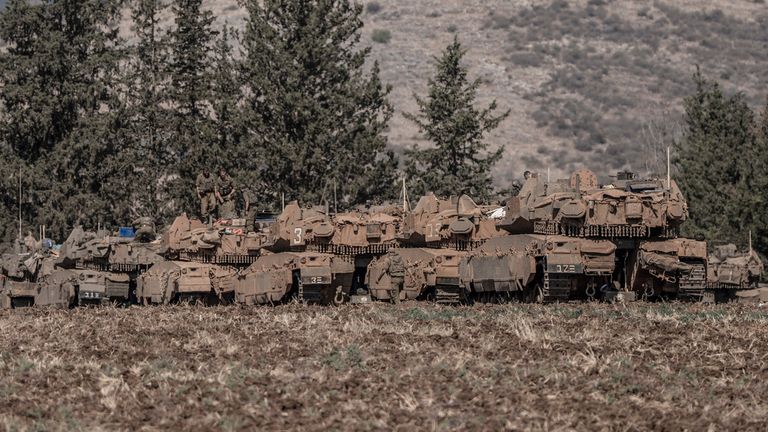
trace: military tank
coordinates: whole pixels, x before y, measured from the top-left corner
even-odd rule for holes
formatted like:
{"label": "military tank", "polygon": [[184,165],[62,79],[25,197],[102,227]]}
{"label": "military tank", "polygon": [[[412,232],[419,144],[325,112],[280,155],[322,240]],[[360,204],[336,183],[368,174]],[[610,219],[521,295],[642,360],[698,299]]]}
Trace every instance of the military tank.
{"label": "military tank", "polygon": [[[135,294],[138,277],[155,264],[165,260],[159,253],[159,244],[155,242],[136,241],[136,237],[119,236],[104,230],[96,232],[87,231],[80,226],[75,227],[61,247],[54,271],[57,275],[51,280],[65,280],[74,287],[76,305],[108,303],[129,303]],[[146,232],[139,238],[147,239],[151,236]]]}
{"label": "military tank", "polygon": [[460,283],[459,268],[461,260],[468,252],[459,250],[432,248],[398,248],[392,250],[392,255],[396,255],[402,263],[403,269],[403,284],[402,289],[393,290],[393,277],[391,269],[393,256],[387,255],[379,256],[372,260],[367,268],[366,277],[366,286],[373,299],[385,301],[427,299],[442,303],[457,303],[466,301],[465,291]]}
{"label": "military tank", "polygon": [[472,252],[461,261],[460,272],[461,284],[475,301],[494,302],[512,300],[531,302],[563,302],[571,299],[604,298],[614,285],[616,246],[610,241],[535,234],[519,234],[491,239]]}
{"label": "military tank", "polygon": [[240,303],[248,305],[255,304],[272,304],[282,302],[294,297],[303,302],[325,304],[342,304],[349,296],[354,270],[353,262],[331,254],[308,251],[267,253],[238,274],[235,286],[236,300]]}
{"label": "military tank", "polygon": [[235,295],[234,283],[237,272],[235,268],[204,263],[180,261],[164,261],[154,265],[148,270],[140,275],[137,286],[136,296],[140,303],[146,305],[191,302],[200,302],[208,304],[231,303]]}
{"label": "military tank", "polygon": [[40,282],[50,279],[50,274],[54,272],[54,259],[49,250],[26,250],[2,255],[2,260],[0,264],[0,308],[8,309],[12,308],[38,306],[68,306],[74,301],[70,295],[63,295],[64,291],[54,284],[41,284]]}
{"label": "military tank", "polygon": [[314,207],[303,208],[296,202],[290,202],[269,229],[268,238],[262,247],[266,252],[239,275],[236,287],[238,301],[246,304],[261,303],[272,303],[294,298],[300,301],[325,304],[337,304],[350,299],[361,287],[368,264],[373,257],[384,253],[396,243],[396,236],[399,220],[395,215],[380,211],[364,211],[360,209],[330,216],[326,208]]}
{"label": "military tank", "polygon": [[628,251],[623,271],[626,278],[624,282],[627,287],[638,295],[645,299],[664,298],[675,298],[695,301],[708,299],[707,292],[707,242],[684,238],[675,239],[649,240],[640,242],[637,248]]}
{"label": "military tank", "polygon": [[763,264],[759,255],[751,248],[745,252],[740,252],[735,244],[726,244],[713,247],[714,251],[709,257],[709,263],[708,284],[711,289],[739,289],[744,290],[757,288],[763,273]]}
{"label": "military tank", "polygon": [[[496,221],[487,216],[494,208],[479,206],[467,195],[438,198],[433,192],[421,197],[413,210],[404,212],[400,229],[397,236],[397,247],[392,253],[397,256],[378,256],[370,262],[366,272],[366,286],[374,299],[393,301],[416,298],[433,300],[439,303],[456,303],[469,301],[468,293],[461,283],[459,271],[461,261],[472,251],[491,239],[509,235],[496,225]],[[392,258],[403,262],[405,267],[403,287],[398,293],[392,287],[393,280],[391,265]],[[393,299],[393,294],[399,298]]]}
{"label": "military tank", "polygon": [[[576,244],[575,239],[613,243],[615,264],[608,284],[599,284],[603,294],[593,294],[595,289],[574,275],[558,276],[556,285],[571,284],[571,294],[582,292],[589,297],[602,296],[609,299],[619,296],[630,299],[640,296],[647,298],[676,298],[703,299],[707,288],[707,265],[706,242],[679,238],[680,227],[688,217],[687,203],[674,180],[641,179],[631,172],[619,172],[608,184],[600,184],[596,175],[588,170],[579,170],[566,179],[547,182],[534,173],[523,185],[518,195],[508,200],[498,226],[513,235],[530,234],[566,237],[575,242],[569,247],[590,249],[589,243]],[[570,257],[577,266],[589,257],[574,252]],[[565,299],[565,294],[545,293],[543,299]]]}

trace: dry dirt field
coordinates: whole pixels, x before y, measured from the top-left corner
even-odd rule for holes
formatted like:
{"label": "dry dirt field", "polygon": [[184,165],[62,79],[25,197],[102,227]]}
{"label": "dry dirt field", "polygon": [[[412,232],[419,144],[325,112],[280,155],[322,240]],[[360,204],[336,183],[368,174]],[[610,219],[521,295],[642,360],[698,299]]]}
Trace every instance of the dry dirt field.
{"label": "dry dirt field", "polygon": [[768,415],[768,310],[754,305],[716,306],[673,304],[595,305],[509,305],[454,307],[410,303],[397,306],[382,304],[328,308],[293,305],[257,308],[180,306],[152,308],[0,311],[0,426],[7,430],[335,430],[574,430],[766,430]]}

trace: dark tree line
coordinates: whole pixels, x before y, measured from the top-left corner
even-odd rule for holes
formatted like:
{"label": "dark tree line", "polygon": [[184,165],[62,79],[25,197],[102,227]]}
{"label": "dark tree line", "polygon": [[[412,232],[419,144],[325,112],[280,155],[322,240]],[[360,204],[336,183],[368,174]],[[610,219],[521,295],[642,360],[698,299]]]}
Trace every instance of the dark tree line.
{"label": "dark tree line", "polygon": [[[27,227],[45,224],[51,237],[61,240],[74,225],[114,227],[148,215],[161,224],[183,211],[195,212],[194,179],[203,167],[228,170],[238,183],[258,188],[264,201],[275,200],[281,191],[288,198],[314,203],[330,200],[335,187],[341,208],[379,198],[397,198],[400,162],[388,145],[385,133],[394,109],[387,100],[391,88],[380,80],[379,64],[368,62],[370,50],[359,45],[362,7],[347,0],[242,0],[248,18],[242,30],[218,25],[199,0],[10,0],[0,16],[0,37],[7,48],[0,52],[0,157],[2,197],[0,201],[0,240],[9,240],[15,235],[18,179],[22,178],[24,223]],[[464,52],[456,40],[437,61],[437,71],[427,99],[417,99],[422,112],[411,117],[440,151],[411,149],[407,166],[409,182],[421,192],[432,189],[439,193],[471,192],[486,197],[491,186],[489,170],[500,156],[500,151],[484,157],[483,134],[497,125],[505,115],[493,116],[494,105],[480,112],[473,107],[477,82],[468,81],[466,67],[460,64]],[[131,36],[122,39],[117,26],[127,9],[132,19]],[[161,25],[161,17],[172,15],[171,25]]]}
{"label": "dark tree line", "polygon": [[768,213],[765,208],[768,201],[768,105],[759,112],[754,112],[747,103],[743,94],[726,95],[718,83],[707,79],[697,70],[694,76],[695,92],[684,100],[685,116],[685,127],[683,139],[676,144],[676,163],[679,173],[676,178],[688,201],[691,219],[686,225],[687,235],[701,235],[711,242],[734,242],[743,248],[747,246],[750,231],[753,235],[753,246],[763,254],[768,253]]}

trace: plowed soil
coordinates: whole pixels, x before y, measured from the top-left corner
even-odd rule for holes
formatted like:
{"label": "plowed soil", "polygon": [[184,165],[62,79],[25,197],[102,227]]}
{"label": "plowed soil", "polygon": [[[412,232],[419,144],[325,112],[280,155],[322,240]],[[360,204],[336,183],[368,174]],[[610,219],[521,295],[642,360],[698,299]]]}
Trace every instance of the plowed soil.
{"label": "plowed soil", "polygon": [[768,418],[768,310],[755,305],[712,306],[681,304],[590,305],[506,305],[459,307],[409,303],[396,306],[385,304],[331,308],[296,305],[256,308],[187,306],[115,309],[21,310],[0,312],[0,425],[8,430],[429,430],[571,430],[684,430],[766,430]]}

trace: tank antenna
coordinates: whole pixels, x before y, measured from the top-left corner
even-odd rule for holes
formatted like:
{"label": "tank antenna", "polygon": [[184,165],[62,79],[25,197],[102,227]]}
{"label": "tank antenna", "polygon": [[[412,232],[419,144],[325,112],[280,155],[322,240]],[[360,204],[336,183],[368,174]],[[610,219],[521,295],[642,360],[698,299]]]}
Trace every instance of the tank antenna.
{"label": "tank antenna", "polygon": [[550,181],[550,167],[547,167],[547,183],[551,182]]}
{"label": "tank antenna", "polygon": [[670,153],[670,148],[668,145],[667,150],[667,191],[671,190],[671,174]]}
{"label": "tank antenna", "polygon": [[753,231],[749,230],[748,235],[748,240],[749,250],[750,254],[753,250],[752,243],[752,232]]}
{"label": "tank antenna", "polygon": [[334,177],[333,183],[333,187],[334,207],[334,214],[337,214],[338,212],[337,201],[337,183],[335,178]]}
{"label": "tank antenna", "polygon": [[282,210],[283,212],[285,209],[285,193],[283,192],[281,192],[281,196]]}
{"label": "tank antenna", "polygon": [[402,206],[403,204],[403,211],[406,213],[410,211],[410,209],[406,185],[406,180],[404,176],[402,179],[402,193],[403,201]]}
{"label": "tank antenna", "polygon": [[21,168],[19,168],[18,189],[18,219],[19,235],[19,239],[23,238],[22,237],[22,183]]}

